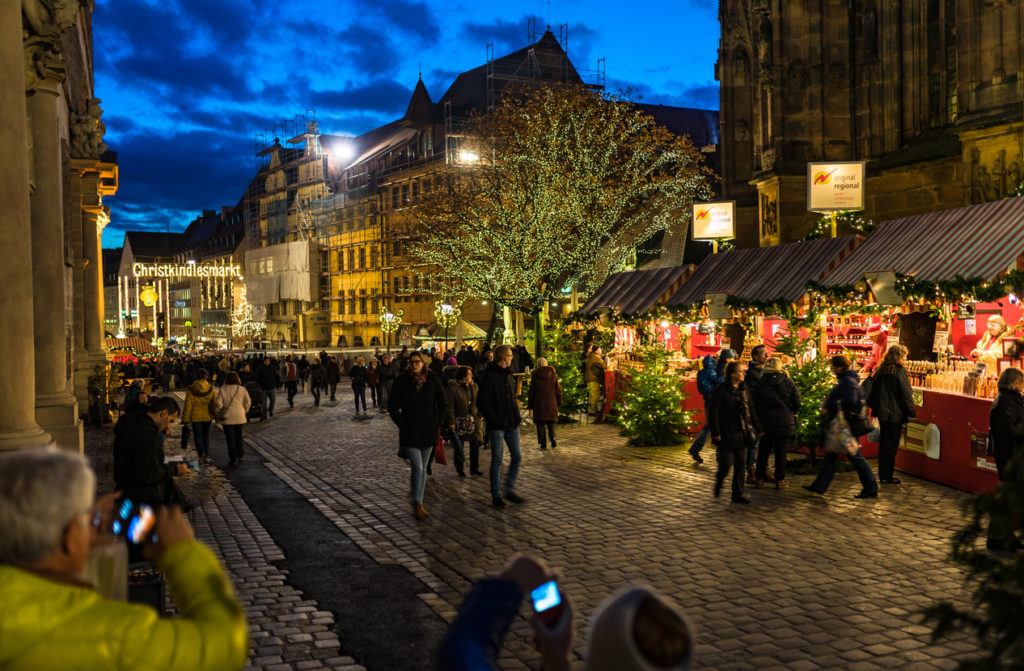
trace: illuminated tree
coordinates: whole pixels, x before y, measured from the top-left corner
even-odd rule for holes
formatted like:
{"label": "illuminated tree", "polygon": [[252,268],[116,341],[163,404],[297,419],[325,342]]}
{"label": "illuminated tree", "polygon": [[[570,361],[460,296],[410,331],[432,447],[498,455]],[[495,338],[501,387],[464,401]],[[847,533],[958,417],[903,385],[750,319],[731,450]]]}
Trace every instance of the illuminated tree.
{"label": "illuminated tree", "polygon": [[639,245],[670,226],[686,225],[693,200],[708,197],[709,171],[703,167],[700,153],[687,138],[675,136],[623,97],[599,94],[582,86],[543,86],[508,90],[491,114],[474,114],[462,134],[457,166],[446,172],[413,213],[409,234],[413,259],[427,266],[433,284],[460,288],[458,292],[510,306],[535,316],[538,352],[542,345],[542,309],[570,283],[586,291],[596,289],[620,260],[634,253]]}
{"label": "illuminated tree", "polygon": [[252,306],[247,301],[246,292],[243,286],[240,293],[239,306],[232,311],[232,333],[234,337],[249,340],[257,337],[262,334],[266,327],[265,322],[253,318]]}

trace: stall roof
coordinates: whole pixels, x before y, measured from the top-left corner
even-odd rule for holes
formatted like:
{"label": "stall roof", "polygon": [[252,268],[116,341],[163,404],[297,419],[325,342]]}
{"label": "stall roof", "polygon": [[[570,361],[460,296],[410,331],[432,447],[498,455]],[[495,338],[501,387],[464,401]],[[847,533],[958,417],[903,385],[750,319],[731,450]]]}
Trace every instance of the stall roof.
{"label": "stall roof", "polygon": [[769,302],[781,298],[794,303],[805,294],[807,281],[819,281],[837,266],[859,244],[858,236],[843,236],[774,246],[742,249],[713,255],[704,260],[693,274],[667,302],[668,305],[692,305],[704,301],[707,294],[722,293],[749,301]]}
{"label": "stall roof", "polygon": [[603,308],[613,308],[619,312],[632,313],[643,312],[664,301],[679,289],[679,288],[695,270],[696,266],[689,264],[681,266],[621,272],[611,275],[581,308],[581,312],[590,312]]}
{"label": "stall roof", "polygon": [[967,278],[979,277],[990,281],[1009,269],[1013,269],[1024,252],[1024,198],[1012,198],[921,215],[907,217],[884,222],[823,281],[826,286],[848,286],[860,281],[866,272],[893,271],[913,276],[916,280],[932,282],[951,280],[957,275]]}

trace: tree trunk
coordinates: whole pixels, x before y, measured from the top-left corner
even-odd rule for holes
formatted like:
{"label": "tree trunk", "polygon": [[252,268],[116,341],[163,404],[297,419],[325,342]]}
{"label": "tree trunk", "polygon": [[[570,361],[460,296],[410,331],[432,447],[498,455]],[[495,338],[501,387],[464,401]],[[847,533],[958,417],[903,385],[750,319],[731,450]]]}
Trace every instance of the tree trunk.
{"label": "tree trunk", "polygon": [[535,348],[535,360],[543,355],[544,321],[544,307],[534,312]]}
{"label": "tree trunk", "polygon": [[498,311],[497,303],[492,303],[492,308],[485,340],[485,346],[490,347],[492,343],[497,323],[497,309]]}

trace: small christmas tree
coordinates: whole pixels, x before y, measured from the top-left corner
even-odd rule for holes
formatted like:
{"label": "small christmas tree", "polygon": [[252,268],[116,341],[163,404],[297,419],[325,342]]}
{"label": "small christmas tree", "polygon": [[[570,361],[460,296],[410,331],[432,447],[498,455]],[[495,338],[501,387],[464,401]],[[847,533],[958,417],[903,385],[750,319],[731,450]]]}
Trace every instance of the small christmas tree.
{"label": "small christmas tree", "polygon": [[645,352],[643,369],[632,372],[627,383],[621,400],[615,404],[622,435],[628,436],[631,444],[654,446],[681,444],[686,429],[694,424],[693,411],[683,411],[683,402],[687,396],[684,390],[684,384],[677,374],[668,370],[667,361],[669,354],[663,347],[655,346]]}
{"label": "small christmas tree", "polygon": [[810,456],[813,462],[816,456],[815,448],[821,445],[825,430],[825,417],[820,410],[822,402],[828,395],[834,383],[833,377],[827,361],[823,356],[812,356],[812,350],[820,334],[820,327],[812,328],[809,336],[801,338],[795,320],[791,320],[787,331],[783,332],[775,343],[775,351],[792,359],[792,363],[786,367],[787,373],[796,386],[800,394],[801,405],[795,416],[797,434],[795,438],[796,445],[810,448]]}

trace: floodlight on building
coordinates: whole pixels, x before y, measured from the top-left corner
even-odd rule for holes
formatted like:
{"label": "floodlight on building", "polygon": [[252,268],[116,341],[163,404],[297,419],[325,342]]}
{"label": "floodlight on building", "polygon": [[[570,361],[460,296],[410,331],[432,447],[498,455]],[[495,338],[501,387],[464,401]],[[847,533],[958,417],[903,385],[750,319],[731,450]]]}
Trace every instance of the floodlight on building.
{"label": "floodlight on building", "polygon": [[196,260],[194,259],[190,259],[186,262],[191,265],[192,265],[196,264]]}
{"label": "floodlight on building", "polygon": [[344,163],[346,163],[355,157],[355,148],[353,144],[349,142],[335,144],[330,150],[325,147],[326,153]]}
{"label": "floodlight on building", "polygon": [[463,149],[459,151],[459,159],[460,163],[477,163],[480,159],[479,155],[472,151]]}

